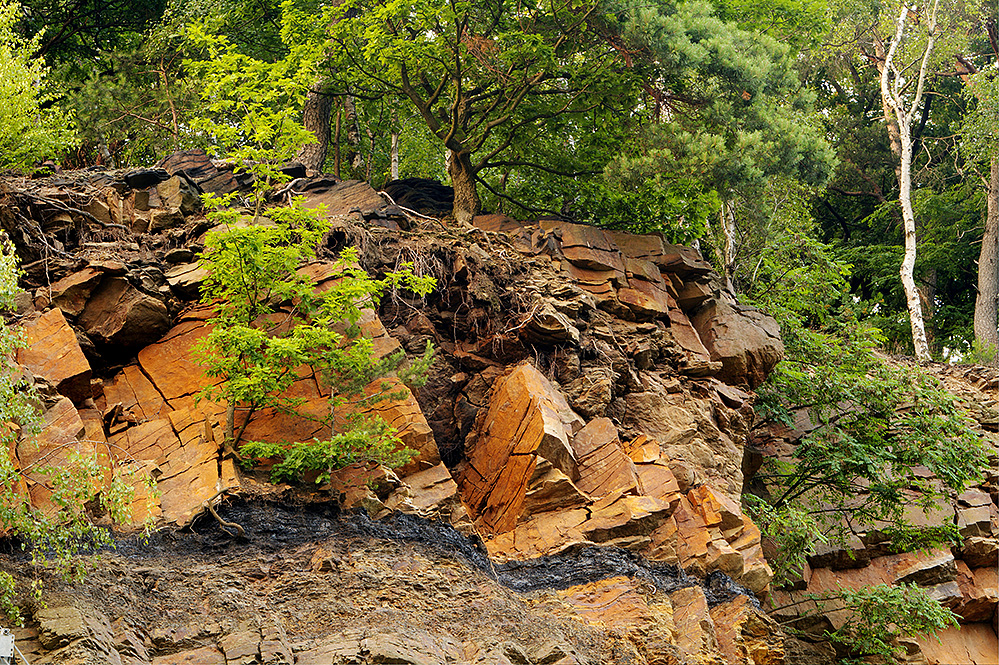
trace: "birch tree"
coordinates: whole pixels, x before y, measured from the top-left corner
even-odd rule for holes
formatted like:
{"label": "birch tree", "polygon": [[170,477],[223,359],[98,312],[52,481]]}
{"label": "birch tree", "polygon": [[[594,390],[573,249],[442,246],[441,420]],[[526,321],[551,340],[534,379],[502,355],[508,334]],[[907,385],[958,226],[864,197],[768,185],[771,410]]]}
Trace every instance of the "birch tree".
{"label": "birch tree", "polygon": [[[908,309],[915,354],[920,361],[931,360],[919,292],[915,283],[914,270],[917,248],[916,225],[912,204],[912,163],[914,139],[912,129],[922,101],[932,52],[938,35],[937,19],[939,0],[934,0],[925,16],[921,15],[926,7],[910,7],[903,2],[900,7],[892,36],[879,66],[881,99],[893,151],[898,159],[899,198],[904,228],[904,256],[900,271]],[[925,23],[926,38],[920,47],[905,49],[917,40],[917,36],[906,32],[915,32]],[[875,40],[875,47],[884,47],[880,40]],[[910,57],[903,57],[908,50]]]}

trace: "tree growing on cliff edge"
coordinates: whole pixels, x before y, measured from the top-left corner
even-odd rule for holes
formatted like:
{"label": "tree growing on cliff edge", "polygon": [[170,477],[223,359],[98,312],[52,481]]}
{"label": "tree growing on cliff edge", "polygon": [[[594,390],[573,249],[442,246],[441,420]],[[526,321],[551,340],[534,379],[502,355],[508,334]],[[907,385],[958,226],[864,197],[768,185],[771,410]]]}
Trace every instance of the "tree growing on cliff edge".
{"label": "tree growing on cliff edge", "polygon": [[[612,41],[598,29],[601,9],[597,3],[563,0],[535,5],[514,4],[505,0],[423,0],[412,2],[349,0],[329,9],[322,22],[329,27],[319,51],[328,54],[325,70],[329,94],[364,100],[391,97],[409,103],[448,151],[448,169],[455,191],[455,217],[463,223],[479,212],[480,200],[476,185],[485,169],[511,167],[573,173],[509,156],[511,145],[529,143],[560,117],[630,112],[634,93],[633,80]],[[293,2],[285,2],[288,23],[303,33],[316,32],[304,29],[316,20],[295,10]]]}
{"label": "tree growing on cliff edge", "polygon": [[[322,212],[304,208],[300,202],[267,210],[267,220],[247,224],[236,209],[222,207],[209,198],[210,220],[218,226],[208,236],[201,264],[210,271],[203,287],[203,301],[215,307],[211,331],[198,346],[198,354],[208,376],[220,382],[203,390],[202,397],[226,402],[225,447],[233,453],[252,419],[266,408],[313,420],[328,431],[330,436],[314,442],[250,442],[239,449],[245,456],[281,459],[273,472],[276,479],[291,479],[312,468],[326,473],[358,459],[372,459],[394,467],[407,460],[409,452],[402,450],[396,432],[381,423],[364,423],[337,433],[335,426],[335,410],[346,398],[359,396],[370,382],[397,371],[405,357],[401,352],[382,358],[375,357],[371,338],[361,335],[358,324],[365,309],[376,308],[382,292],[398,288],[422,295],[434,287],[432,278],[418,278],[406,266],[378,281],[356,265],[356,251],[344,249],[334,267],[331,287],[320,293],[308,275],[297,271],[303,263],[315,257],[315,248],[329,229],[329,222],[320,217]],[[303,410],[306,400],[292,393],[303,367],[320,378],[331,391],[329,407],[318,413]],[[423,359],[413,365],[418,371],[428,365],[433,350],[429,346]],[[383,391],[372,400],[394,396]]]}
{"label": "tree growing on cliff edge", "polygon": [[[905,291],[916,357],[921,360],[931,360],[926,335],[921,301],[914,277],[914,269],[916,257],[916,224],[912,203],[912,161],[914,145],[913,126],[922,101],[934,47],[940,27],[938,20],[939,0],[933,0],[932,4],[910,8],[904,1],[896,12],[898,15],[886,49],[882,37],[875,35],[874,42],[879,57],[876,61],[880,74],[880,88],[885,120],[891,140],[892,149],[898,160],[899,200],[903,218],[905,253],[899,274]],[[906,33],[918,30],[921,24],[925,25],[925,35],[920,45],[906,58],[906,50],[913,51],[913,37]],[[916,23],[916,28],[909,27],[912,22]]]}
{"label": "tree growing on cliff edge", "polygon": [[[917,507],[928,511],[983,475],[989,464],[986,447],[954,400],[937,382],[917,368],[894,367],[876,353],[880,332],[854,318],[847,288],[849,266],[831,258],[830,248],[814,242],[781,245],[778,256],[763,262],[749,297],[780,322],[787,355],[759,390],[756,411],[764,419],[806,431],[790,457],[770,458],[757,476],[761,496],[765,497],[763,529],[780,524],[782,511],[798,512],[812,527],[814,537],[801,539],[774,567],[781,572],[798,568],[818,540],[848,538],[852,532],[881,532],[898,546],[948,541],[954,537],[953,529],[914,530],[905,510]],[[919,475],[919,468],[929,469],[935,476],[933,482]],[[779,539],[790,535],[785,527],[770,533]]]}
{"label": "tree growing on cliff edge", "polygon": [[[965,117],[961,127],[961,147],[972,171],[981,179],[986,191],[986,209],[982,242],[978,262],[978,289],[974,313],[974,335],[984,356],[983,361],[999,362],[999,262],[999,153],[999,120],[995,111],[999,104],[999,70],[982,71],[969,78],[966,95],[976,102],[976,110]],[[999,69],[999,49],[997,49],[995,67]]]}
{"label": "tree growing on cliff edge", "polygon": [[[219,382],[201,392],[201,397],[226,403],[225,448],[233,454],[253,418],[266,408],[308,418],[327,428],[330,437],[312,442],[251,442],[240,448],[247,456],[280,458],[274,472],[277,478],[294,477],[311,468],[325,472],[358,459],[372,459],[395,466],[409,458],[394,431],[381,423],[368,423],[340,433],[335,430],[335,410],[347,396],[358,396],[369,383],[399,369],[405,354],[376,358],[371,339],[362,335],[358,324],[365,309],[376,309],[382,293],[398,288],[423,296],[435,286],[433,278],[416,276],[407,265],[376,280],[358,266],[356,250],[344,250],[333,267],[327,289],[320,292],[307,273],[299,272],[303,264],[316,258],[316,250],[331,226],[322,209],[308,209],[298,199],[285,206],[265,208],[268,193],[288,179],[279,166],[294,155],[312,136],[297,122],[296,107],[281,103],[300,101],[303,93],[293,58],[269,64],[240,53],[225,39],[193,27],[191,36],[202,44],[209,58],[189,65],[202,76],[205,114],[193,121],[219,152],[229,155],[253,180],[252,215],[233,207],[237,195],[203,197],[214,229],[208,233],[200,263],[209,271],[202,288],[202,301],[214,307],[211,330],[196,349],[207,375]],[[303,368],[320,377],[330,391],[330,406],[318,414],[302,410],[305,401],[291,391]],[[413,366],[417,371],[429,365],[432,349],[428,346],[425,356]]]}

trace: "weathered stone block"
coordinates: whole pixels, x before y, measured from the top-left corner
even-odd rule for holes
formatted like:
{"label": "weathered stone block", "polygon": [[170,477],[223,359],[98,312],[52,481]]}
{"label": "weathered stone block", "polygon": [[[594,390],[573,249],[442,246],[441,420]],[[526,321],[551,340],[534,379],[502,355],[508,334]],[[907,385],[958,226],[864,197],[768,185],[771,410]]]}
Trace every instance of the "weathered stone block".
{"label": "weathered stone block", "polygon": [[52,309],[24,325],[26,347],[17,350],[17,362],[35,374],[51,381],[59,392],[77,403],[91,397],[90,379],[92,371],[89,363],[84,355],[74,332],[59,309]]}

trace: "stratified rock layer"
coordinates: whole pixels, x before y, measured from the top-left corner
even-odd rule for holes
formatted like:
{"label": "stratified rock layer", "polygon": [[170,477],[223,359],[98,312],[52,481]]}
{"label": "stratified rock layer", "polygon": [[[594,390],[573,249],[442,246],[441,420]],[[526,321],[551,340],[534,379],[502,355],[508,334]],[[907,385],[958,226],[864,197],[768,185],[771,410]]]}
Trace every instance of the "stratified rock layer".
{"label": "stratified rock layer", "polygon": [[[416,457],[399,470],[361,462],[336,471],[315,497],[380,518],[400,512],[448,522],[481,541],[493,562],[521,562],[596,546],[620,548],[660,565],[671,564],[699,576],[722,572],[760,596],[772,591],[760,533],[740,506],[746,438],[753,423],[752,394],[784,352],[773,320],[734,300],[695,249],[666,244],[659,236],[640,236],[548,220],[530,226],[501,215],[481,216],[459,234],[411,216],[363,183],[318,176],[294,184],[311,208],[324,204],[336,227],[314,261],[299,269],[323,291],[338,278],[331,250],[353,241],[361,245],[361,267],[379,275],[405,262],[438,279],[437,290],[423,300],[394,292],[358,323],[379,357],[399,351],[416,356],[430,341],[439,350],[425,386],[413,392],[393,378],[368,385],[365,394],[401,393],[402,397],[339,409],[336,426],[354,409],[389,421]],[[209,333],[210,306],[193,304],[206,274],[196,261],[208,224],[198,212],[197,191],[234,191],[243,185],[231,170],[195,150],[166,158],[159,169],[84,177],[95,216],[129,230],[120,237],[91,242],[69,232],[86,221],[64,211],[46,216],[44,229],[64,239],[66,252],[86,252],[86,261],[37,262],[26,270],[35,310],[23,320],[31,345],[17,357],[48,395],[41,447],[17,446],[22,469],[43,458],[61,465],[72,451],[95,455],[109,468],[126,459],[139,476],[156,478],[159,492],[139,491],[132,506],[135,519],[173,525],[194,524],[208,502],[235,495],[275,495],[288,489],[268,485],[265,468],[249,474],[221,451],[226,405],[199,398],[210,381],[197,362],[197,344]],[[394,629],[358,631],[351,626],[296,642],[288,636],[303,625],[253,619],[222,626],[191,620],[139,630],[119,614],[85,626],[70,610],[45,617],[47,649],[80,649],[133,663],[331,662],[590,662],[571,640],[468,639],[454,623],[442,630],[431,618]],[[715,603],[697,586],[653,592],[638,578],[613,575],[560,589],[542,604],[548,610],[612,638],[599,658],[638,663],[779,663],[795,655],[781,643],[779,629],[743,595]],[[903,556],[890,565],[859,536],[852,551],[819,551],[805,588],[818,591],[855,576],[859,583],[909,581],[930,586],[972,626],[995,622],[995,505],[995,480],[957,498],[954,509],[925,520],[954,520],[966,541],[958,551]],[[317,420],[264,410],[248,421],[244,440],[304,441],[328,432]],[[428,585],[460,584],[479,613],[497,600],[460,571],[440,580],[417,558],[401,567]],[[302,367],[292,389],[306,415],[328,415],[328,387],[311,368]],[[362,564],[345,560],[328,546],[297,556],[306,570],[335,586],[338,572]],[[48,479],[37,474],[22,483],[38,507],[51,505]],[[415,598],[380,586],[358,612]],[[984,650],[979,636],[960,647],[970,654]],[[281,593],[296,594],[302,581],[282,581]],[[398,613],[383,617],[382,627],[406,617]]]}

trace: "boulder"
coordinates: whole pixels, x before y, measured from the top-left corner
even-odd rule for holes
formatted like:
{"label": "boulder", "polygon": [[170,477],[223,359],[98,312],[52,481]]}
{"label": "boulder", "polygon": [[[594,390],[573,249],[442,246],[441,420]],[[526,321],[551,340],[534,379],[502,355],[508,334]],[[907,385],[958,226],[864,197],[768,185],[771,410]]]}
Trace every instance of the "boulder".
{"label": "boulder", "polygon": [[710,353],[705,346],[696,330],[685,313],[673,301],[671,296],[667,296],[667,301],[670,306],[668,316],[670,323],[670,333],[676,342],[687,352],[688,359],[687,368],[697,363],[703,363],[711,359]]}
{"label": "boulder", "polygon": [[156,190],[164,208],[178,210],[185,216],[189,216],[200,210],[202,205],[198,188],[191,180],[182,175],[175,175],[169,179],[157,185]]}
{"label": "boulder", "polygon": [[970,569],[963,561],[957,561],[957,574],[955,583],[959,590],[958,599],[948,605],[967,622],[989,621],[996,612],[997,604],[999,604],[999,582],[997,569],[993,566]]}
{"label": "boulder", "polygon": [[79,318],[78,322],[92,339],[103,344],[129,348],[142,347],[160,338],[170,327],[171,322],[166,306],[159,300],[139,291],[122,277],[105,277],[92,294]]}
{"label": "boulder", "polygon": [[428,469],[407,475],[403,479],[408,488],[406,497],[408,505],[412,507],[417,514],[424,516],[439,516],[460,508],[460,501],[457,496],[458,488],[446,466],[442,462]]}
{"label": "boulder", "polygon": [[853,568],[862,568],[870,564],[871,554],[867,549],[863,541],[855,535],[851,535],[842,542],[838,542],[834,539],[824,543],[816,543],[814,553],[808,557],[808,563],[814,568],[830,568],[834,570],[843,570]]}
{"label": "boulder", "polygon": [[730,303],[714,297],[700,307],[693,316],[692,322],[700,339],[710,354],[710,360],[723,363],[717,378],[734,385],[747,384],[754,389],[763,382],[776,364],[783,356],[784,350],[776,321],[751,307]]}
{"label": "boulder", "polygon": [[625,453],[618,438],[617,430],[609,418],[598,418],[593,420],[580,430],[572,440],[572,447],[578,463],[578,479],[577,485],[582,491],[594,498],[606,496],[615,492],[633,492],[637,490],[638,479],[634,463]]}
{"label": "boulder", "polygon": [[250,665],[258,662],[257,658],[259,651],[261,639],[260,633],[255,630],[248,630],[228,634],[219,641],[219,646],[224,653],[226,665]]}
{"label": "boulder", "polygon": [[549,511],[562,511],[580,507],[589,503],[589,497],[580,490],[562,471],[555,467],[546,459],[539,457],[536,462],[533,474],[528,481],[527,489],[521,511],[521,520],[528,519],[533,515]]}
{"label": "boulder", "polygon": [[617,273],[625,274],[625,265],[620,250],[602,229],[585,225],[562,223],[541,222],[541,227],[547,230],[557,230],[561,235],[561,247],[562,253],[568,261],[578,268],[599,271],[611,270]]}
{"label": "boulder", "polygon": [[172,207],[164,210],[156,210],[152,212],[147,230],[150,233],[157,233],[164,230],[181,226],[185,223],[185,216],[179,207]]}
{"label": "boulder", "polygon": [[647,496],[636,496],[616,493],[600,499],[589,507],[590,517],[578,527],[590,542],[601,543],[628,538],[645,537],[626,542],[618,542],[618,546],[636,548],[651,542],[648,536],[668,518],[673,511],[674,505],[669,502]]}
{"label": "boulder", "polygon": [[563,551],[571,547],[593,543],[584,536],[581,528],[590,516],[588,509],[581,507],[570,509],[541,512],[521,521],[511,530],[495,535],[486,535],[484,541],[490,559],[498,563],[514,560],[526,560]]}
{"label": "boulder", "polygon": [[[484,231],[494,232],[515,233],[519,232],[523,227],[522,223],[504,214],[480,214],[473,218],[471,224],[476,227]],[[396,202],[403,206],[401,201]]]}
{"label": "boulder", "polygon": [[225,489],[220,482],[218,454],[220,447],[202,413],[185,410],[169,412],[168,417],[140,423],[111,438],[109,442],[128,452],[135,460],[153,462],[157,468],[157,489],[160,495],[158,503],[164,520],[183,526],[203,511],[203,502],[211,498],[221,489]]}
{"label": "boulder", "polygon": [[49,288],[52,303],[58,307],[66,314],[72,317],[78,316],[83,310],[90,295],[100,282],[103,276],[103,272],[91,266],[77,272],[72,273],[52,284]]}
{"label": "boulder", "polygon": [[118,404],[125,422],[138,422],[167,417],[172,409],[156,387],[137,365],[128,365],[103,385],[105,403],[109,412]]}
{"label": "boulder", "polygon": [[680,308],[686,311],[693,311],[707,300],[712,297],[713,293],[708,278],[692,278],[681,282],[682,285],[677,289],[676,300]]}
{"label": "boulder", "polygon": [[303,179],[294,185],[294,194],[305,196],[305,205],[309,208],[326,207],[326,214],[330,217],[341,216],[356,212],[365,217],[388,207],[388,203],[368,183],[357,180],[338,181],[328,176],[318,176],[310,179]]}
{"label": "boulder", "polygon": [[[56,468],[69,465],[72,456],[77,453],[84,456],[95,454],[95,442],[85,438],[87,428],[78,411],[69,398],[61,397],[42,415],[41,430],[33,439],[23,439],[16,444],[16,456],[19,469],[26,470],[37,465],[49,466]],[[26,475],[28,489],[34,507],[47,511],[56,507],[51,504],[52,491],[49,476],[40,474],[36,468]]]}
{"label": "boulder", "polygon": [[496,382],[489,399],[488,409],[480,417],[472,448],[468,453],[468,461],[458,473],[457,480],[461,495],[472,517],[492,534],[513,529],[521,512],[529,480],[533,475],[538,456],[544,458],[570,478],[576,475],[576,458],[568,438],[583,425],[578,416],[571,410],[562,394],[537,370],[529,364],[522,364]]}
{"label": "boulder", "polygon": [[163,168],[142,168],[129,171],[124,175],[124,179],[127,185],[134,190],[145,190],[169,179],[172,174]]}
{"label": "boulder", "polygon": [[165,276],[168,285],[177,296],[186,300],[193,300],[199,297],[202,283],[209,276],[209,271],[197,262],[191,262],[178,265],[166,271]]}
{"label": "boulder", "polygon": [[61,394],[78,403],[92,396],[90,381],[92,373],[91,366],[84,355],[74,332],[59,309],[52,309],[35,319],[24,323],[25,347],[17,350],[17,362],[33,373],[50,381]]}
{"label": "boulder", "polygon": [[587,370],[584,374],[565,386],[565,393],[571,400],[572,409],[587,418],[602,417],[613,398],[614,376],[610,368],[594,368]]}
{"label": "boulder", "polygon": [[966,539],[961,547],[960,554],[963,560],[972,568],[993,565],[999,558],[999,542],[996,537],[983,537],[973,536]]}
{"label": "boulder", "polygon": [[703,260],[699,252],[691,247],[676,245],[664,244],[662,252],[658,256],[650,257],[659,267],[662,272],[675,274],[684,280],[700,277],[713,272],[711,265]]}
{"label": "boulder", "polygon": [[606,230],[605,234],[616,246],[625,257],[655,262],[664,253],[664,245],[662,239],[659,235],[651,234],[640,235],[621,231]]}
{"label": "boulder", "polygon": [[193,149],[174,153],[162,159],[159,163],[161,170],[171,175],[184,175],[199,186],[202,191],[222,194],[234,192],[240,188],[240,182],[235,178],[231,169],[218,169],[202,149]]}

